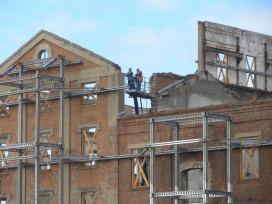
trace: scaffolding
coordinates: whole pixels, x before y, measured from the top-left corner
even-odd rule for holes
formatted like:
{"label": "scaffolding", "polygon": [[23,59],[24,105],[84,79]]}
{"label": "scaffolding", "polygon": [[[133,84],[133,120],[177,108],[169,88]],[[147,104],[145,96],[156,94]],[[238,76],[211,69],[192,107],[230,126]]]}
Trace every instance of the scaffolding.
{"label": "scaffolding", "polygon": [[[252,146],[264,146],[272,144],[272,139],[259,139],[237,138],[232,138],[232,118],[229,116],[220,115],[206,112],[201,113],[187,114],[177,116],[173,116],[161,118],[156,118],[150,119],[150,143],[143,152],[147,151],[147,149],[150,149],[150,204],[156,204],[155,198],[162,198],[175,199],[175,204],[178,204],[180,199],[198,198],[202,198],[205,204],[209,202],[209,197],[227,197],[227,203],[233,203],[232,159],[232,148],[240,148]],[[180,165],[180,153],[197,152],[203,152],[203,190],[194,190],[180,191],[179,177],[180,171],[179,167]],[[174,146],[174,175],[175,185],[174,187],[175,191],[171,192],[156,192],[155,187],[155,174],[156,170],[155,161],[156,152],[154,148],[169,145]],[[227,180],[227,191],[213,190],[209,189],[208,180],[208,150],[221,150],[226,148],[227,166],[226,164]],[[212,140],[208,138],[208,123],[209,123],[226,121],[227,125],[226,134],[226,138],[219,138],[213,139],[213,141],[226,143],[226,146],[214,146],[208,147],[208,142]],[[155,138],[155,123],[174,126],[174,137],[175,141],[156,143]],[[180,140],[179,135],[180,126],[191,125],[195,124],[202,124],[203,136],[202,138],[198,139]],[[189,149],[179,148],[179,145],[191,144],[194,143],[203,143],[203,148],[193,148]],[[247,144],[239,144],[239,143],[247,142]]]}
{"label": "scaffolding", "polygon": [[[39,194],[40,195],[39,189],[40,182],[39,178],[40,172],[40,166],[53,163],[59,164],[59,203],[63,204],[63,178],[64,180],[63,169],[64,162],[69,162],[88,161],[92,159],[91,156],[76,156],[64,155],[64,98],[89,94],[94,94],[106,92],[122,90],[126,88],[125,86],[106,88],[97,87],[89,88],[64,88],[64,66],[83,63],[81,60],[67,61],[64,56],[60,55],[55,57],[29,61],[25,62],[19,62],[6,69],[1,75],[2,76],[18,74],[18,77],[14,77],[6,79],[0,80],[0,85],[9,86],[18,88],[18,90],[16,91],[1,93],[0,96],[18,95],[18,101],[12,102],[1,103],[0,107],[18,106],[18,144],[5,145],[0,147],[0,151],[18,152],[18,156],[1,158],[0,161],[5,163],[0,169],[17,168],[18,170],[17,195],[17,203],[22,204],[22,173],[23,167],[30,166],[34,166],[35,172],[35,191],[34,196],[35,204],[40,204]],[[55,99],[59,99],[59,144],[40,142],[40,124],[41,102]],[[35,137],[34,142],[23,143],[23,124],[24,120],[23,113],[23,105],[28,103],[35,103]],[[59,155],[50,155],[50,161],[46,162],[40,161],[41,155],[40,150],[59,149]],[[51,67],[59,67],[59,77],[44,75],[40,74],[39,70],[45,70]],[[48,91],[57,92],[60,94],[53,96],[41,97],[41,91]],[[42,89],[41,86],[47,84],[51,84],[54,83],[60,83],[58,88],[54,87],[45,89]],[[35,94],[35,100],[25,99],[24,94],[34,92]],[[29,71],[36,71],[36,74],[28,75],[24,75],[24,73]],[[17,161],[17,164],[8,164],[7,161]],[[24,162],[27,160],[34,160],[34,162]],[[96,155],[96,159],[99,159],[100,157]],[[18,70],[14,70],[17,66]],[[28,67],[26,66],[35,66],[33,67]]]}
{"label": "scaffolding", "polygon": [[[59,164],[59,203],[63,204],[63,178],[63,166],[65,162],[72,163],[72,162],[91,161],[134,158],[141,156],[150,156],[150,203],[155,204],[155,198],[169,198],[174,199],[177,204],[178,200],[195,197],[202,197],[204,204],[208,202],[209,197],[228,196],[228,203],[233,202],[232,175],[232,160],[231,158],[232,148],[239,148],[251,145],[250,143],[242,145],[236,145],[246,139],[241,139],[231,138],[231,117],[222,115],[207,113],[208,112],[161,118],[154,118],[150,120],[150,145],[145,146],[144,150],[136,154],[114,155],[105,156],[99,155],[64,155],[64,98],[90,94],[95,94],[122,90],[128,88],[124,86],[105,88],[98,87],[88,88],[76,88],[64,87],[64,66],[83,63],[79,60],[69,61],[65,60],[65,57],[60,55],[56,57],[30,61],[19,63],[10,67],[3,72],[2,76],[18,74],[18,77],[14,77],[0,80],[0,85],[9,86],[18,88],[19,90],[0,94],[2,96],[18,95],[18,101],[12,102],[1,103],[0,107],[11,106],[18,106],[18,144],[12,144],[4,146],[0,146],[0,151],[8,151],[18,153],[17,157],[0,158],[0,162],[17,161],[17,164],[8,164],[0,166],[0,170],[11,168],[18,168],[17,197],[17,203],[22,204],[22,191],[23,187],[22,178],[23,167],[34,166],[35,172],[35,204],[39,204],[39,197],[40,193],[39,188],[40,182],[39,178],[40,172],[40,165],[44,165],[48,163]],[[200,152],[203,151],[203,168],[204,172],[203,185],[204,189],[201,191],[179,191],[179,159],[180,153],[195,152]],[[59,143],[40,142],[40,126],[41,102],[48,100],[59,100],[60,111],[59,120]],[[208,176],[207,172],[208,156],[208,151],[227,149],[227,192],[217,191],[208,189]],[[155,155],[175,154],[175,192],[155,192]],[[34,142],[23,143],[23,124],[24,120],[23,113],[23,104],[35,103],[35,138]],[[220,122],[227,121],[227,137],[216,139],[217,142],[226,142],[227,146],[222,146],[208,147],[208,122]],[[159,143],[155,143],[155,132],[154,125],[157,123],[173,126],[175,127],[175,141]],[[180,140],[179,135],[179,126],[199,124],[203,124],[203,139]],[[59,149],[59,155],[50,155],[50,161],[46,162],[40,161],[41,156],[40,150]],[[45,70],[51,67],[60,67],[59,77],[44,75],[39,73],[40,68]],[[179,145],[191,143],[203,143],[203,148],[185,149],[179,148]],[[260,146],[272,144],[272,139],[263,139],[253,140],[247,139],[252,143]],[[174,145],[174,149],[166,152],[154,151],[157,146]],[[55,91],[60,94],[53,96],[41,97],[41,92],[46,90]],[[43,89],[41,86],[47,84],[60,83],[60,88],[55,87]],[[35,100],[24,98],[24,94],[35,92]],[[37,71],[36,74],[28,75],[24,75],[25,72],[33,71]],[[28,68],[27,66],[37,64],[38,66]],[[34,162],[29,162],[29,160],[34,160]],[[18,66],[18,70],[14,69]]]}

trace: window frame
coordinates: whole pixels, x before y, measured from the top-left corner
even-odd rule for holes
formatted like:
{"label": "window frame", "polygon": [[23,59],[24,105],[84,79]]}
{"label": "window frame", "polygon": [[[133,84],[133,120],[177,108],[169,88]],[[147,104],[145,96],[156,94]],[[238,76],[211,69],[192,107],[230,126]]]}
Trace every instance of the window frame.
{"label": "window frame", "polygon": [[[254,180],[259,179],[260,177],[260,166],[259,147],[255,146],[251,147],[246,147],[240,148],[239,152],[240,151],[239,155],[240,159],[240,176],[239,176],[241,181]],[[251,139],[261,139],[262,137],[262,131],[254,131],[250,132],[243,132],[234,134],[234,138]],[[246,171],[251,167],[254,172],[256,177],[252,178],[245,178],[245,175]],[[254,155],[255,154],[256,154],[257,160],[255,163],[253,159],[252,159]],[[247,156],[245,157],[243,157],[244,153],[244,151]],[[246,161],[242,160],[247,157]],[[255,171],[255,170],[258,170],[257,175]],[[247,151],[250,149],[251,149],[251,151]],[[257,148],[257,150],[259,151],[255,152]],[[255,169],[256,167],[257,164],[257,169]],[[252,166],[252,162],[253,164],[254,166]],[[242,164],[247,163],[244,165]],[[246,169],[244,167],[245,165]]]}
{"label": "window frame", "polygon": [[[133,189],[141,188],[145,188],[150,186],[149,179],[149,170],[150,170],[148,157],[146,156],[141,156],[139,157],[135,157],[131,159],[131,174],[132,182],[131,184]],[[143,150],[145,148],[134,148],[130,150],[132,154],[137,154]],[[139,179],[143,180],[140,182],[144,185],[140,185]],[[147,165],[146,166],[146,167],[143,166]],[[137,167],[137,171],[136,169]]]}

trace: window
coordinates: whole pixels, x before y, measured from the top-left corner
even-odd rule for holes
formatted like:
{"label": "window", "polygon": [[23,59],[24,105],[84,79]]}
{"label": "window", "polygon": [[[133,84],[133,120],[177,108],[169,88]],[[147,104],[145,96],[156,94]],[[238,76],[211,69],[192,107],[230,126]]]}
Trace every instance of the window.
{"label": "window", "polygon": [[[9,135],[10,134],[0,134],[0,146],[6,146],[7,143],[9,138],[8,139]],[[8,153],[10,152],[7,151],[0,151],[0,158],[6,158],[8,157]],[[2,161],[1,163],[1,167],[2,166],[8,165],[8,161]]]}
{"label": "window", "polygon": [[39,53],[38,57],[39,59],[43,59],[48,58],[48,52],[44,50],[41,50]]}
{"label": "window", "polygon": [[[50,169],[51,153],[51,149],[46,149],[48,150],[42,150],[41,153],[41,170],[48,170]],[[51,137],[50,133],[41,133],[40,136],[40,142],[45,143],[49,143],[51,138]]]}
{"label": "window", "polygon": [[[246,69],[250,71],[256,71],[256,57],[246,56]],[[249,72],[247,73],[246,74],[246,86],[256,88],[256,78],[254,73],[250,72]]]}
{"label": "window", "polygon": [[[222,81],[223,82],[228,83],[229,79],[228,81],[228,69],[224,67],[220,66],[218,67],[217,68],[217,76],[218,80]],[[216,59],[217,57],[216,62],[221,64],[224,65],[228,65],[228,55],[219,53],[217,53],[216,57]]]}
{"label": "window", "polygon": [[[51,108],[51,104],[49,100],[41,100],[41,104],[40,107],[41,111],[47,111],[51,110],[52,106]],[[48,98],[51,94],[51,92],[47,90],[44,90],[40,92],[41,99],[45,99]]]}
{"label": "window", "polygon": [[[97,95],[91,94],[92,93],[84,95],[82,97],[82,105],[89,105],[96,104],[97,102]],[[95,90],[96,86],[96,83],[94,82],[90,83],[85,83],[81,85],[82,88],[86,88],[86,90]]]}
{"label": "window", "polygon": [[96,191],[91,191],[93,192],[82,192],[81,195],[81,204],[94,204],[97,197],[97,195]]}
{"label": "window", "polygon": [[[240,169],[241,167],[240,173],[241,171],[240,178],[241,180],[254,179],[260,178],[259,177],[259,148],[255,146],[248,146],[250,147],[245,147],[240,149]],[[261,131],[255,131],[251,132],[236,133],[233,137],[244,139],[260,139],[261,137]],[[244,140],[242,144],[247,144],[252,142]]]}
{"label": "window", "polygon": [[40,202],[38,203],[43,204],[50,204],[50,199],[52,198],[53,194],[54,194],[52,190],[48,190],[44,191],[40,191],[39,196]]}
{"label": "window", "polygon": [[[203,190],[203,169],[191,169],[186,171],[186,190]],[[202,198],[189,198],[191,199],[187,199],[188,203],[202,203]]]}
{"label": "window", "polygon": [[96,157],[97,155],[97,141],[96,136],[97,138],[97,133],[96,128],[92,127],[93,128],[82,128],[82,154],[85,155],[90,155],[90,161],[86,163],[83,164],[86,166],[95,166],[96,164],[97,163],[93,160],[91,160],[92,157]]}
{"label": "window", "polygon": [[[148,158],[144,156],[140,156],[142,157],[136,157],[132,159],[132,187],[135,188],[143,187],[147,187],[149,186],[148,175]],[[143,149],[132,149],[132,154],[138,154]]]}
{"label": "window", "polygon": [[40,202],[38,203],[43,204],[50,204],[50,195],[40,195],[39,198],[40,198]]}
{"label": "window", "polygon": [[[9,115],[9,106],[0,106],[0,117],[5,117]],[[10,98],[10,96],[0,96],[0,105],[3,104],[8,103],[8,102]]]}

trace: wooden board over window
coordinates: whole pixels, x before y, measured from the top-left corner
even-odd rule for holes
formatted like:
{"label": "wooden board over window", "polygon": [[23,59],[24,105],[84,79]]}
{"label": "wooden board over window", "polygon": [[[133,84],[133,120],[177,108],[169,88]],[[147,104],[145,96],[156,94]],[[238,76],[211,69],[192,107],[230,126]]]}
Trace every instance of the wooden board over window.
{"label": "wooden board over window", "polygon": [[[259,178],[259,148],[255,146],[251,146],[249,147],[241,148],[240,153],[240,179],[242,180],[251,179],[255,179]],[[244,138],[257,139],[262,137],[261,131],[253,131],[251,132],[247,132],[237,133],[233,136],[236,138]],[[246,144],[246,142],[243,143]]]}

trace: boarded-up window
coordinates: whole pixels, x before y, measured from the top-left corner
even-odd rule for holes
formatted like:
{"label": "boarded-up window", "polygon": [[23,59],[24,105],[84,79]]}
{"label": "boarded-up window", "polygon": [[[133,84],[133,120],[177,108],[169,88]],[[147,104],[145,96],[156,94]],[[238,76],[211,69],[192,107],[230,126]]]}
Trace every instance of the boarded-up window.
{"label": "boarded-up window", "polygon": [[95,202],[97,195],[95,191],[91,191],[93,192],[82,192],[81,195],[81,204],[95,204]]}
{"label": "boarded-up window", "polygon": [[43,204],[50,204],[50,195],[40,195],[40,202],[38,203]]}
{"label": "boarded-up window", "polygon": [[[136,157],[132,159],[132,187],[135,188],[143,187],[147,187],[149,186],[148,175],[148,158],[145,156],[139,156],[141,157]],[[143,149],[132,149],[132,154],[137,154]]]}
{"label": "boarded-up window", "polygon": [[[7,145],[8,137],[6,134],[1,134],[0,137],[0,146],[2,146],[2,147]],[[0,151],[0,158],[7,158],[8,156],[8,151]],[[2,166],[8,165],[8,161],[2,161],[1,163],[1,167]]]}
{"label": "boarded-up window", "polygon": [[[186,172],[186,190],[203,190],[203,170],[201,169],[191,169]],[[191,198],[187,200],[190,203],[202,203],[202,198]]]}
{"label": "boarded-up window", "polygon": [[96,164],[97,163],[93,160],[91,159],[97,156],[97,133],[96,128],[83,128],[82,131],[82,154],[85,155],[89,155],[90,157],[90,161],[86,163],[83,163],[87,166],[95,166]]}
{"label": "boarded-up window", "polygon": [[[241,174],[240,176],[241,180],[250,179],[254,179],[259,178],[259,148],[253,145],[247,147],[241,148],[240,153],[240,169]],[[244,144],[252,144],[252,141],[246,139],[260,139],[262,134],[261,135],[261,131],[251,131],[253,132],[248,132],[236,133],[233,137],[238,138],[244,139],[241,143]]]}
{"label": "boarded-up window", "polygon": [[5,117],[9,115],[9,106],[5,105],[1,105],[7,103],[8,103],[8,102],[10,98],[10,96],[0,96],[0,117]]}
{"label": "boarded-up window", "polygon": [[[251,146],[253,147],[246,147],[241,149],[241,167],[242,171],[241,174],[241,178],[242,180],[247,179],[254,179],[259,178],[259,148],[255,146]],[[249,137],[252,139],[257,139],[257,137]]]}
{"label": "boarded-up window", "polygon": [[44,90],[40,92],[41,99],[41,103],[40,107],[41,111],[48,111],[52,109],[51,105],[51,101],[47,99],[49,98],[47,97],[50,97],[51,93],[49,90]]}
{"label": "boarded-up window", "polygon": [[[96,104],[97,102],[97,96],[96,94],[88,93],[90,94],[86,94],[82,96],[82,105],[89,105]],[[95,90],[96,86],[96,83],[94,82],[90,83],[85,83],[81,85],[82,88],[86,88],[86,91],[93,90]]]}
{"label": "boarded-up window", "polygon": [[256,78],[255,73],[252,72],[256,71],[256,57],[246,56],[246,68],[249,72],[246,73],[246,86],[256,88]]}
{"label": "boarded-up window", "polygon": [[[48,170],[52,167],[50,166],[51,156],[51,149],[46,149],[48,150],[42,150],[41,153],[41,162],[42,162],[41,166],[41,170]],[[51,138],[51,134],[49,133],[41,133],[40,136],[40,142],[45,143],[49,143]]]}
{"label": "boarded-up window", "polygon": [[229,79],[228,81],[228,67],[227,69],[224,65],[228,65],[228,55],[219,53],[218,52],[216,56],[217,58],[216,62],[220,64],[221,65],[223,66],[221,66],[217,67],[217,77],[219,80],[223,82],[228,83]]}

